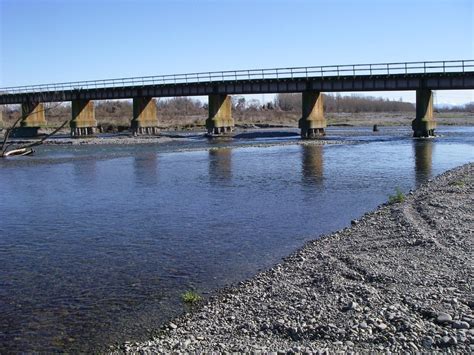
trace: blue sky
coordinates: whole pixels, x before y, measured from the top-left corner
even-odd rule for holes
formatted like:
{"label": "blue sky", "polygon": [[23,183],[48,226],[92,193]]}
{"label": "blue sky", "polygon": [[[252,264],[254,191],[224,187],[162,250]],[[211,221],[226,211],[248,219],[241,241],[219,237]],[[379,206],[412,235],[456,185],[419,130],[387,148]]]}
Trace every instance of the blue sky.
{"label": "blue sky", "polygon": [[[333,0],[321,1],[283,0],[213,0],[178,0],[172,1],[126,0],[0,0],[0,87],[18,85],[120,77],[238,69],[383,62],[464,59],[474,59],[474,0],[359,0],[355,1]],[[456,102],[474,101],[473,92],[440,92],[436,95],[441,102]],[[402,96],[412,101],[415,97],[410,93],[392,93],[393,98]]]}

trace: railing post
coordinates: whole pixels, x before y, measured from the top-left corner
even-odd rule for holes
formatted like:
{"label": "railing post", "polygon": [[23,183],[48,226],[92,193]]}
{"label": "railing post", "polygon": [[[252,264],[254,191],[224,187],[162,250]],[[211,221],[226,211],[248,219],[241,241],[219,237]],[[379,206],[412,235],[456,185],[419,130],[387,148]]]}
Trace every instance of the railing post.
{"label": "railing post", "polygon": [[423,62],[424,74],[426,74],[426,62]]}
{"label": "railing post", "polygon": [[292,78],[293,80],[293,68],[290,68],[291,79]]}
{"label": "railing post", "polygon": [[462,60],[462,72],[464,72],[465,65],[464,64],[464,60]]}
{"label": "railing post", "polygon": [[306,80],[308,77],[308,69],[306,66],[305,68]]}
{"label": "railing post", "polygon": [[372,74],[372,64],[369,64],[369,70],[371,76]]}
{"label": "railing post", "polygon": [[264,79],[264,70],[262,68],[261,72],[262,70],[262,79]]}
{"label": "railing post", "polygon": [[445,61],[443,61],[443,73],[445,73]]}
{"label": "railing post", "polygon": [[353,65],[353,76],[355,76],[355,65]]}
{"label": "railing post", "polygon": [[277,80],[279,78],[278,69],[275,69],[276,75]]}
{"label": "railing post", "polygon": [[248,74],[248,79],[250,80],[251,79],[250,74],[250,70],[247,70]]}
{"label": "railing post", "polygon": [[209,74],[209,82],[212,82],[211,76],[211,72],[207,73]]}
{"label": "railing post", "polygon": [[336,66],[337,70],[337,75],[339,78],[339,66]]}
{"label": "railing post", "polygon": [[389,64],[387,64],[386,67],[387,71],[387,75],[390,75],[390,71]]}

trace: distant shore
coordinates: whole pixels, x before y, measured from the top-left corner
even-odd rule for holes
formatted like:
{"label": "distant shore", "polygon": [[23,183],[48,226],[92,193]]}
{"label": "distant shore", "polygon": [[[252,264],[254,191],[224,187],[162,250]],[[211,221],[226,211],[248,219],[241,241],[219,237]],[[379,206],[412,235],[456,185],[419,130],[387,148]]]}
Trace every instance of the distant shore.
{"label": "distant shore", "polygon": [[[328,113],[326,116],[328,126],[348,126],[355,127],[379,125],[380,127],[387,126],[404,126],[411,127],[411,122],[414,118],[415,112],[364,112],[352,113],[340,112],[338,113]],[[272,128],[284,127],[287,128],[298,128],[298,121],[300,114],[293,112],[258,111],[252,114],[235,113],[234,118],[236,128],[245,129]],[[205,132],[205,123],[206,117],[203,115],[187,116],[180,118],[160,120],[159,128],[164,131],[178,131]],[[474,125],[474,113],[464,112],[442,112],[434,114],[438,125],[457,126],[461,125],[466,126]],[[117,121],[110,121],[98,119],[98,124],[104,128],[106,133],[116,133],[121,129],[130,124],[130,120],[121,119]],[[52,123],[51,126],[41,130],[46,133],[52,131],[55,127],[60,125],[66,118],[57,119],[57,124]],[[0,138],[3,134],[1,129],[9,125],[0,121]],[[59,133],[69,134],[69,129],[65,128]]]}
{"label": "distant shore", "polygon": [[140,343],[128,342],[112,352],[156,352],[160,353],[234,351],[245,352],[260,351],[264,352],[279,351],[292,353],[324,351],[379,351],[404,352],[447,351],[469,353],[474,352],[474,303],[472,288],[474,281],[472,268],[474,197],[474,162],[442,174],[406,196],[401,195],[392,204],[388,203],[352,222],[353,226],[311,242],[274,267],[213,297],[193,312],[181,316],[164,326],[156,338]]}

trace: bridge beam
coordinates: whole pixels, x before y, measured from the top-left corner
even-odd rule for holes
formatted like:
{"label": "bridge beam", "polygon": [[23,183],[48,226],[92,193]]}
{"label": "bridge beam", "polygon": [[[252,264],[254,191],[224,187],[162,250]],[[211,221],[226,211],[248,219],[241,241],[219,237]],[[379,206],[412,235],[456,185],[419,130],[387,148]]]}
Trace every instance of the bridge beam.
{"label": "bridge beam", "polygon": [[155,135],[159,133],[157,114],[156,101],[153,97],[134,97],[133,100],[133,118],[131,122],[131,128],[134,135]]}
{"label": "bridge beam", "polygon": [[325,130],[327,123],[324,116],[323,103],[323,95],[318,91],[304,91],[302,94],[302,117],[299,121],[299,127],[301,130],[301,137],[305,139],[317,138],[325,135]]}
{"label": "bridge beam", "polygon": [[436,127],[436,121],[434,120],[433,109],[433,97],[432,90],[428,89],[420,89],[416,91],[416,118],[412,122],[412,128],[414,132],[414,137],[425,137],[434,136],[434,131]]}
{"label": "bridge beam", "polygon": [[209,97],[208,108],[209,106],[209,115],[206,121],[206,126],[208,134],[222,134],[232,132],[234,127],[234,121],[232,117],[232,107],[231,98],[229,95],[221,94],[210,94]]}
{"label": "bridge beam", "polygon": [[95,118],[95,113],[94,102],[90,100],[72,100],[72,119],[70,123],[71,133],[71,137],[77,137],[94,135],[96,132],[97,122]]}

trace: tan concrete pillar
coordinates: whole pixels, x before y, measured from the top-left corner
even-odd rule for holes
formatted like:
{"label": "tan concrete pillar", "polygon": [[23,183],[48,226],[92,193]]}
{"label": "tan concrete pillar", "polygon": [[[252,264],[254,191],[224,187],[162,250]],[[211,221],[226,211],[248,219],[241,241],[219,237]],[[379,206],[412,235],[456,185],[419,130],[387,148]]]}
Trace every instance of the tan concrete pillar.
{"label": "tan concrete pillar", "polygon": [[232,117],[232,107],[231,98],[229,95],[221,94],[213,94],[209,96],[209,100],[208,104],[209,108],[209,116],[206,122],[206,127],[209,134],[221,134],[225,133],[232,132],[234,127],[234,121]]}
{"label": "tan concrete pillar", "polygon": [[45,112],[43,103],[35,102],[26,102],[21,105],[22,117],[19,127],[17,127],[12,131],[11,136],[17,138],[23,138],[34,137],[38,135],[39,128],[46,126]]}
{"label": "tan concrete pillar", "polygon": [[35,102],[29,102],[27,103],[23,103],[21,107],[22,107],[22,115],[23,117],[20,123],[20,127],[31,127],[38,128],[46,125],[47,123],[45,117],[44,104]]}
{"label": "tan concrete pillar", "polygon": [[89,100],[73,100],[71,109],[72,111],[72,119],[70,124],[71,132],[72,137],[88,136],[93,135],[96,133],[97,122],[95,118],[95,113],[94,102]]}
{"label": "tan concrete pillar", "polygon": [[324,128],[328,125],[324,116],[323,103],[323,96],[320,92],[316,91],[302,92],[302,117],[299,121],[299,127],[301,130],[301,137],[308,139],[326,135],[325,134]]}
{"label": "tan concrete pillar", "polygon": [[156,101],[153,97],[137,97],[133,99],[133,118],[131,122],[131,128],[134,135],[155,135],[159,133],[157,114]]}
{"label": "tan concrete pillar", "polygon": [[428,89],[420,89],[416,91],[416,118],[412,122],[412,128],[414,132],[414,137],[425,137],[434,136],[434,131],[436,127],[436,122],[433,115],[433,98],[432,91]]}

